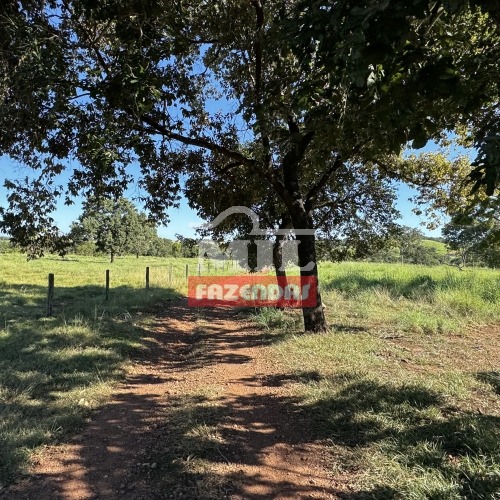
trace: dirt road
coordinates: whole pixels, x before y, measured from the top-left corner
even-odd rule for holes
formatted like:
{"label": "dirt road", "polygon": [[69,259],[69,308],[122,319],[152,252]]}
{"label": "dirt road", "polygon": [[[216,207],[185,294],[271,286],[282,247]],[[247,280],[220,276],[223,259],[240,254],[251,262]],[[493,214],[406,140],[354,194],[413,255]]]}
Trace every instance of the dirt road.
{"label": "dirt road", "polygon": [[33,471],[34,476],[3,492],[3,498],[52,499],[153,499],[172,498],[201,499],[320,499],[337,498],[327,471],[327,455],[324,444],[314,441],[311,432],[302,421],[300,403],[291,395],[288,385],[289,377],[265,359],[268,339],[251,325],[243,313],[230,309],[190,310],[182,300],[158,314],[154,322],[148,325],[143,350],[126,379],[116,390],[111,401],[94,415],[85,430],[69,442],[46,449]]}

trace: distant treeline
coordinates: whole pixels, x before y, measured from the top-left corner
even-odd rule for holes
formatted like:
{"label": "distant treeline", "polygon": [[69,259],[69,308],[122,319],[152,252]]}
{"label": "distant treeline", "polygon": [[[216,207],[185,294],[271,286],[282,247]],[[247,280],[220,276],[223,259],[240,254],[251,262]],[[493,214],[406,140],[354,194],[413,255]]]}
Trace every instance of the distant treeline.
{"label": "distant treeline", "polygon": [[[197,250],[193,243],[194,240],[184,239],[181,241],[155,236],[144,245],[140,254],[142,256],[167,257],[197,257]],[[107,256],[108,252],[98,249],[95,241],[87,241],[83,242],[74,242],[68,249],[68,253],[77,255],[88,256]],[[0,253],[8,253],[20,251],[10,241],[9,237],[0,237]],[[133,255],[137,256],[135,249],[129,249],[123,248],[118,255]]]}
{"label": "distant treeline", "polygon": [[[189,241],[182,241],[154,236],[148,241],[144,243],[139,254],[135,249],[123,247],[118,253],[118,255],[152,256],[155,257],[187,257],[197,257],[197,248]],[[98,249],[94,241],[86,241],[73,244],[69,252],[77,255],[94,256],[102,256],[109,255],[107,251]]]}
{"label": "distant treeline", "polygon": [[[459,267],[470,266],[500,268],[500,253],[497,247],[489,247],[485,249],[470,247],[466,252],[460,248],[451,250],[443,238],[425,236],[417,229],[404,227],[400,235],[391,239],[374,241],[360,253],[359,247],[346,245],[341,241],[334,241],[323,239],[317,240],[317,256],[319,261],[359,261],[414,264],[419,265],[455,265]],[[154,230],[144,233],[142,238],[129,238],[124,240],[123,244],[114,247],[113,251],[116,256],[133,255],[137,257],[144,256],[178,258],[189,258],[198,257],[198,240],[177,235],[175,240],[159,237]],[[69,245],[66,249],[66,253],[85,256],[109,256],[110,252],[108,248],[88,234],[83,238],[77,238],[74,230]],[[12,245],[9,238],[0,236],[0,253],[20,251]]]}

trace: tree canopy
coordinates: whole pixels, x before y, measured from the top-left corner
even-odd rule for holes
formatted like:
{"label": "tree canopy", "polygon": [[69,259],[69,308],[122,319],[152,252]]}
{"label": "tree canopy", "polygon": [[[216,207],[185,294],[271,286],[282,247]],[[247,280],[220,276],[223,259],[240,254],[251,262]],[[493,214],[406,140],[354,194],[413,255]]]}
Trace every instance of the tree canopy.
{"label": "tree canopy", "polygon": [[[365,164],[343,164],[338,166],[335,174],[318,194],[312,222],[319,239],[323,240],[322,257],[328,255],[330,260],[343,260],[347,258],[359,258],[373,251],[396,231],[394,220],[400,215],[394,207],[396,192],[394,185],[370,163]],[[267,182],[258,176],[247,177],[242,185],[236,180],[242,177],[241,167],[233,167],[228,175],[204,168],[193,172],[187,181],[185,191],[191,205],[202,219],[210,221],[216,218],[220,212],[234,206],[242,205],[250,208],[257,214],[261,229],[293,229],[290,217],[283,202],[275,197]],[[245,215],[231,215],[210,231],[211,236],[222,244],[233,239],[251,239],[252,221]],[[292,233],[265,236],[275,239],[273,264],[278,275],[284,275],[283,250],[284,241],[294,237]],[[297,259],[295,254],[288,257]]]}
{"label": "tree canopy", "polygon": [[[241,186],[254,177],[264,181],[272,203],[282,204],[293,229],[312,229],[323,193],[341,169],[369,162],[380,175],[398,180],[405,173],[383,158],[400,152],[409,141],[417,148],[460,127],[469,131],[481,150],[473,175],[476,189],[484,185],[491,194],[498,179],[498,102],[500,71],[499,17],[495,2],[366,0],[360,2],[235,0],[175,2],[167,0],[139,1],[50,0],[29,2],[3,2],[0,17],[0,152],[31,167],[37,174],[30,187],[13,183],[1,227],[25,244],[48,227],[49,240],[55,228],[49,214],[55,195],[62,195],[69,204],[73,195],[119,197],[129,182],[138,181],[147,210],[159,220],[166,220],[168,208],[177,202],[181,187],[180,176],[204,169],[210,177],[233,176]],[[306,330],[324,330],[326,326],[319,294],[317,307],[303,310]],[[300,265],[316,261],[314,236],[298,236]],[[27,213],[20,192],[25,188],[43,207]],[[69,169],[72,173],[66,186],[58,186],[58,175]],[[316,267],[305,274],[318,274]],[[130,165],[138,165],[140,175]]]}
{"label": "tree canopy", "polygon": [[450,249],[456,252],[459,260],[457,264],[462,267],[471,262],[481,263],[491,267],[500,267],[500,207],[496,198],[485,199],[477,206],[464,209],[452,213],[451,220],[444,226],[442,231],[445,242]]}

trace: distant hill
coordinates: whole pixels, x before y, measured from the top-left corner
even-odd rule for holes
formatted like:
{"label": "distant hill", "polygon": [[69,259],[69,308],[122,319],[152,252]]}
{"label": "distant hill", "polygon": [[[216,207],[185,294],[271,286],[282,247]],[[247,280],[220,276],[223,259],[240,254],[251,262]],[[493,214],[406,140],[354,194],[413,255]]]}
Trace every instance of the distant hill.
{"label": "distant hill", "polygon": [[448,253],[445,243],[436,239],[430,239],[426,238],[422,240],[422,245],[429,248],[435,248],[437,253],[440,255],[444,255]]}
{"label": "distant hill", "polygon": [[448,251],[445,244],[441,241],[439,241],[436,239],[423,238],[422,242],[422,246],[429,248],[435,248],[437,253],[440,255],[445,255],[449,252]]}

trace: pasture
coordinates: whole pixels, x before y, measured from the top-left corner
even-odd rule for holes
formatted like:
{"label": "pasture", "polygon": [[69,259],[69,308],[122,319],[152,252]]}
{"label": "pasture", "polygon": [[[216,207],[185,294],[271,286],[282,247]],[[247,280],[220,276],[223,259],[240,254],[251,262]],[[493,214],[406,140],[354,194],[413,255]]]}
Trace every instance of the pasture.
{"label": "pasture", "polygon": [[298,315],[268,310],[257,312],[257,318],[270,335],[281,339],[271,347],[271,357],[293,381],[289,386],[290,393],[300,401],[299,407],[317,439],[328,440],[331,454],[331,471],[343,487],[355,493],[354,498],[455,499],[469,498],[486,499],[498,498],[500,488],[500,272],[476,269],[461,272],[449,267],[426,268],[420,266],[352,263],[334,264],[326,263],[321,266],[324,300],[332,331],[330,335],[300,335]]}
{"label": "pasture", "polygon": [[[298,311],[256,310],[252,317],[268,341],[261,354],[290,376],[286,389],[294,398],[295,404],[318,439],[328,443],[331,472],[346,489],[383,498],[494,498],[500,487],[500,381],[499,377],[500,271],[478,269],[462,271],[449,267],[426,267],[395,264],[348,263],[320,265],[322,293],[332,331],[325,335],[301,335]],[[7,484],[27,473],[48,444],[62,443],[85,424],[87,417],[111,395],[115,386],[126,374],[156,313],[165,309],[186,291],[185,264],[196,270],[196,259],[119,258],[113,265],[103,258],[71,257],[65,260],[50,256],[28,263],[22,255],[13,253],[1,255],[0,306],[0,483]],[[45,318],[47,273],[55,273],[54,316]],[[111,269],[111,293],[108,301],[104,300],[104,270]],[[145,266],[150,266],[150,290],[144,288]]]}

